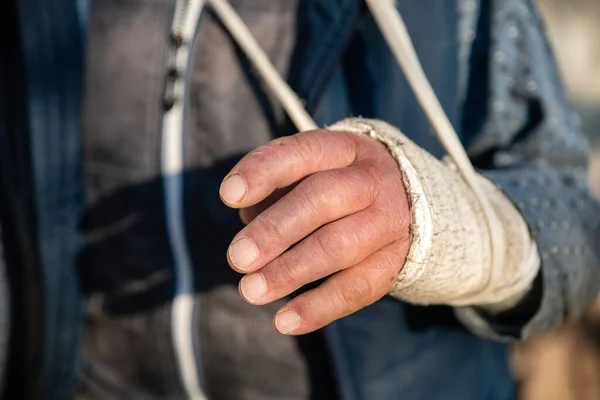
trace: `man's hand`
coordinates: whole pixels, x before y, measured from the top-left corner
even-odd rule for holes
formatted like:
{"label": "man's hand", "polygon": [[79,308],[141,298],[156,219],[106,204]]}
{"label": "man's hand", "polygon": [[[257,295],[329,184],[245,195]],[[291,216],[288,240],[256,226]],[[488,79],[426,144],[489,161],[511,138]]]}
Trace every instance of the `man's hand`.
{"label": "man's hand", "polygon": [[231,267],[245,275],[238,286],[242,297],[251,304],[261,305],[279,299],[316,280],[330,276],[323,284],[292,299],[275,315],[275,326],[283,334],[304,334],[322,327],[380,299],[392,288],[408,254],[410,215],[407,197],[398,165],[383,145],[367,136],[323,130],[317,130],[275,140],[249,153],[234,167],[221,186],[220,197],[230,207],[239,208],[241,217],[247,225],[232,241],[227,256]]}

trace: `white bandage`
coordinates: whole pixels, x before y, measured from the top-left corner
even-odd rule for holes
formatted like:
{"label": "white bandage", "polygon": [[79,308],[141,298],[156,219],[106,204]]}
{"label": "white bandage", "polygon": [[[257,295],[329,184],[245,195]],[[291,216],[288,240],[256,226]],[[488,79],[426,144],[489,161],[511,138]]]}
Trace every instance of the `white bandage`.
{"label": "white bandage", "polygon": [[535,242],[519,212],[495,185],[481,177],[481,182],[486,188],[486,193],[502,224],[505,256],[502,273],[492,279],[491,242],[486,218],[473,192],[453,166],[435,158],[405,137],[399,130],[381,121],[358,119],[347,119],[336,124],[328,129],[368,135],[384,144],[397,161],[402,173],[411,208],[411,244],[407,259],[390,294],[405,301],[420,304],[445,304],[455,306],[486,305],[491,309],[510,307],[526,293],[539,270],[540,262]]}

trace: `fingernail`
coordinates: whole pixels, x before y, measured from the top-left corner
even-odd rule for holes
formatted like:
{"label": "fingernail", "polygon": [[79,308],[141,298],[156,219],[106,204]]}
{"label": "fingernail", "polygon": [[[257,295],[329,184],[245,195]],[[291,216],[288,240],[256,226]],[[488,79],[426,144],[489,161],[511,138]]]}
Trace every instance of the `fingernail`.
{"label": "fingernail", "polygon": [[278,313],[275,318],[275,326],[278,331],[283,334],[288,334],[294,331],[299,328],[300,324],[300,319],[298,315],[294,311],[290,310],[286,310]]}
{"label": "fingernail", "polygon": [[261,273],[256,273],[254,274],[247,275],[240,281],[240,289],[243,295],[247,300],[252,301],[257,300],[265,294],[266,290],[266,283],[264,278]]}
{"label": "fingernail", "polygon": [[223,200],[228,203],[237,203],[241,201],[245,196],[247,192],[246,184],[242,177],[238,174],[233,174],[225,179],[222,183],[220,189],[220,194]]}
{"label": "fingernail", "polygon": [[258,251],[253,241],[247,238],[242,238],[232,243],[229,248],[229,257],[234,266],[240,270],[243,271],[247,270],[258,257]]}

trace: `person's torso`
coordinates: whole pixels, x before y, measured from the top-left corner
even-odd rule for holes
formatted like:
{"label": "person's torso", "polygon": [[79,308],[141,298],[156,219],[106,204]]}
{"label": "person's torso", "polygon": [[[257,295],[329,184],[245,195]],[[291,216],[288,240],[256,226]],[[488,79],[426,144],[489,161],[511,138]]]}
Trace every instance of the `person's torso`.
{"label": "person's torso", "polygon": [[[223,177],[241,156],[275,137],[294,133],[293,127],[218,19],[206,8],[198,23],[190,56],[182,129],[175,131],[163,128],[163,117],[174,2],[151,0],[103,0],[93,3],[89,33],[84,130],[87,200],[86,227],[91,234],[81,267],[85,288],[92,293],[84,335],[84,368],[90,393],[145,398],[184,398],[187,386],[181,372],[193,362],[193,376],[212,399],[279,399],[332,398],[337,391],[343,399],[428,398],[511,399],[513,391],[506,368],[506,345],[492,344],[454,328],[431,326],[416,330],[410,323],[406,304],[387,298],[317,333],[299,338],[279,335],[272,327],[272,315],[283,304],[282,300],[260,308],[244,303],[237,291],[239,276],[228,267],[225,256],[230,240],[242,226],[236,211],[227,208],[219,201],[218,188]],[[361,0],[236,0],[233,5],[279,71],[285,76],[322,127],[352,115],[387,120],[438,157],[443,154],[409,87]],[[459,1],[405,0],[398,2],[426,72],[454,125],[460,118],[463,38]],[[181,142],[176,157],[183,167],[180,192],[164,169],[165,145],[175,135]],[[192,307],[175,309],[182,268],[187,256],[192,267]],[[193,356],[177,350],[182,340],[192,344]],[[174,235],[174,224],[181,224],[184,237]]]}

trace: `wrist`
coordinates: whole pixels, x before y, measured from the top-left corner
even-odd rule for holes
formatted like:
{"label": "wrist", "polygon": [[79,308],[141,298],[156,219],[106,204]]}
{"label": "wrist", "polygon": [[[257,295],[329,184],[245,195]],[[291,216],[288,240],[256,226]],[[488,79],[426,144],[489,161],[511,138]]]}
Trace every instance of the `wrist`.
{"label": "wrist", "polygon": [[517,303],[529,288],[539,269],[539,258],[535,244],[524,221],[516,209],[498,188],[481,177],[481,181],[502,224],[505,246],[500,250],[506,252],[503,272],[491,280],[491,265],[492,255],[491,240],[486,218],[474,194],[459,174],[451,165],[441,162],[413,143],[396,129],[380,121],[349,119],[335,125],[329,129],[369,135],[385,145],[396,160],[402,174],[411,209],[411,245],[407,259],[390,294],[400,299],[417,304],[444,304],[456,306],[480,305],[486,307],[503,309]]}

